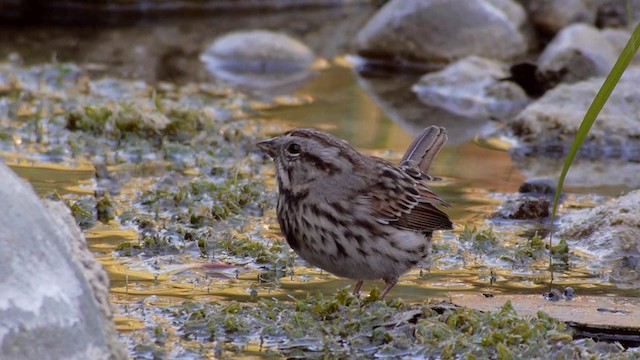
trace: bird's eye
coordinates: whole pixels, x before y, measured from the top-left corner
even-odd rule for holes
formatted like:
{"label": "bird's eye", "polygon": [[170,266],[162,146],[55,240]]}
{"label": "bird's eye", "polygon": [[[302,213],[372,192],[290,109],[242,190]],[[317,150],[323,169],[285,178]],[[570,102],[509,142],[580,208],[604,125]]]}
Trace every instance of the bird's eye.
{"label": "bird's eye", "polygon": [[295,143],[291,143],[287,148],[287,152],[292,155],[299,155],[301,151],[301,147],[299,144]]}

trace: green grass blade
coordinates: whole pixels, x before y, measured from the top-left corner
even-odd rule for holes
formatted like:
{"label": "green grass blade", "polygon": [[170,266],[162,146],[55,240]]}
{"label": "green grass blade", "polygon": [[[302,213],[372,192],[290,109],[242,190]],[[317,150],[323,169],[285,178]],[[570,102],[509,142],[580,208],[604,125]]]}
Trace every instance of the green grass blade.
{"label": "green grass blade", "polygon": [[[553,226],[560,197],[566,175],[580,147],[601,110],[619,81],[622,75],[640,46],[640,23],[635,29],[630,39],[623,50],[616,63],[607,77],[588,110],[576,134],[568,154],[566,158],[558,181],[554,198],[550,223],[550,250],[553,233]],[[551,267],[551,256],[550,258],[550,269]]]}

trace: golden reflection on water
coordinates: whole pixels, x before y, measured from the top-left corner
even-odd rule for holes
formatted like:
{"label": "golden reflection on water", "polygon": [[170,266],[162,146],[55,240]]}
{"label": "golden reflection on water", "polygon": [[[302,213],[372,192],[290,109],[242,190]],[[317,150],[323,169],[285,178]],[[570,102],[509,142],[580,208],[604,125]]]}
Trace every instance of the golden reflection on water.
{"label": "golden reflection on water", "polygon": [[79,160],[71,164],[62,164],[36,161],[27,159],[23,154],[19,154],[1,153],[0,157],[17,175],[31,183],[37,193],[41,195],[46,195],[55,192],[62,194],[67,193],[72,193],[84,195],[89,195],[94,193],[93,182],[95,175],[95,170],[93,165],[89,162],[85,160]]}

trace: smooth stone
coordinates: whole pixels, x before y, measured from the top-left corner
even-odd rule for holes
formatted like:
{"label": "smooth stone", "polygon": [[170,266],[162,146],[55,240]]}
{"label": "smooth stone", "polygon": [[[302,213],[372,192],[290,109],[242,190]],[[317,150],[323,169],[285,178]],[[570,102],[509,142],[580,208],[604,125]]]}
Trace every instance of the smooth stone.
{"label": "smooth stone", "polygon": [[392,0],[383,6],[369,21],[356,36],[355,45],[359,54],[367,59],[397,64],[404,62],[434,64],[446,64],[473,55],[502,60],[510,60],[524,55],[529,47],[527,38],[520,30],[526,20],[524,9],[518,4],[510,0],[491,1],[483,0]]}
{"label": "smooth stone", "polygon": [[[586,112],[605,79],[603,78],[594,78],[572,84],[561,84],[549,91],[541,98],[527,106],[509,125],[513,133],[520,141],[516,151],[529,156],[539,154],[551,156],[564,156],[572,142],[576,132],[582,121]],[[640,143],[640,91],[638,85],[640,81],[640,69],[632,67],[627,69],[590,130],[580,151],[581,157],[594,158],[617,158],[640,162],[640,151],[637,150]]]}
{"label": "smooth stone", "polygon": [[525,7],[534,26],[543,33],[552,35],[564,28],[574,23],[581,23],[594,24],[596,19],[598,8],[596,1],[590,0],[529,0]]}
{"label": "smooth stone", "polygon": [[607,75],[616,61],[619,53],[609,40],[595,27],[585,24],[573,24],[561,30],[547,46],[538,58],[538,75],[552,86],[558,83],[572,83],[594,77]]}
{"label": "smooth stone", "polygon": [[497,61],[474,56],[470,56],[454,63],[440,71],[426,74],[411,88],[422,102],[430,106],[439,107],[458,115],[474,118],[484,118],[506,120],[514,116],[528,104],[529,100],[524,90],[516,84],[506,80],[510,75],[507,65]]}
{"label": "smooth stone", "polygon": [[263,89],[282,86],[292,83],[303,81],[310,76],[312,66],[315,60],[315,55],[305,44],[285,34],[264,30],[253,30],[249,31],[236,31],[217,38],[204,52],[200,57],[209,72],[221,79],[236,85],[241,85]]}
{"label": "smooth stone", "polygon": [[495,132],[495,122],[484,119],[474,119],[457,115],[437,107],[428,106],[419,100],[411,90],[412,85],[418,80],[417,76],[390,74],[369,74],[365,71],[357,72],[359,85],[384,112],[384,114],[397,123],[410,134],[418,134],[427,126],[433,125],[446,127],[448,138],[447,144],[462,144],[472,139],[479,134],[489,134]]}
{"label": "smooth stone", "polygon": [[6,166],[0,162],[0,203],[3,209],[0,219],[0,288],[4,289],[0,293],[0,354],[3,359],[127,359],[127,352],[118,341],[109,300],[109,285],[107,274],[88,249],[84,237],[75,223],[69,209],[61,202],[42,201],[28,184],[21,179]]}
{"label": "smooth stone", "polygon": [[[600,31],[602,36],[607,39],[607,40],[611,45],[613,47],[616,54],[620,54],[630,39],[632,34],[627,29],[621,28],[605,28]],[[631,65],[637,66],[640,65],[640,56],[633,56],[630,66]]]}
{"label": "smooth stone", "polygon": [[631,29],[635,27],[640,19],[640,9],[637,0],[624,1],[618,0],[598,0],[599,3],[596,22],[597,26],[601,28],[612,27],[628,27]]}

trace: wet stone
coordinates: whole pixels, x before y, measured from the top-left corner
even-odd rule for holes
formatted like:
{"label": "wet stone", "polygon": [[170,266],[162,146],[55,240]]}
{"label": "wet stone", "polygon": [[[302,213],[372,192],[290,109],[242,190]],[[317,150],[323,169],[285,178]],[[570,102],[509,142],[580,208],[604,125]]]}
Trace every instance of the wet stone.
{"label": "wet stone", "polygon": [[557,289],[555,288],[553,288],[549,293],[544,295],[545,300],[552,301],[559,301],[563,299],[564,297],[562,293]]}
{"label": "wet stone", "polygon": [[359,54],[366,58],[391,63],[406,61],[414,63],[443,64],[458,60],[470,55],[476,55],[492,59],[509,60],[526,53],[528,46],[527,37],[519,30],[526,20],[524,9],[518,4],[510,0],[494,1],[479,0],[475,1],[419,0],[394,0],[385,4],[369,21],[357,35],[355,43]]}
{"label": "wet stone", "polygon": [[204,52],[200,57],[209,71],[215,76],[230,83],[261,88],[281,86],[285,84],[303,80],[310,75],[309,71],[315,59],[314,53],[303,43],[285,34],[264,30],[253,30],[251,31],[236,31],[217,38]]}
{"label": "wet stone", "polygon": [[546,34],[554,34],[569,25],[575,23],[583,23],[594,24],[598,8],[596,2],[592,0],[564,0],[560,1],[554,0],[532,0],[527,2],[526,9],[533,24],[541,31]]}
{"label": "wet stone", "polygon": [[550,213],[549,211],[550,203],[549,199],[531,196],[521,196],[517,198],[508,200],[503,203],[498,211],[494,216],[501,218],[517,220],[525,220],[540,219],[548,217]]}
{"label": "wet stone", "polygon": [[[602,85],[604,78],[599,77],[571,84],[561,84],[549,91],[542,97],[528,106],[510,122],[509,127],[520,142],[514,150],[530,155],[543,154],[549,156],[562,156],[566,154],[589,106]],[[579,154],[582,158],[618,158],[635,162],[640,161],[640,153],[638,149],[638,139],[640,139],[640,92],[637,85],[640,81],[640,69],[632,67],[627,69],[587,136]]]}
{"label": "wet stone", "polygon": [[639,4],[638,0],[623,1],[615,0],[600,0],[599,5],[597,10],[596,23],[600,28],[611,27],[624,27],[636,23],[640,17],[640,9],[638,5]]}
{"label": "wet stone", "polygon": [[590,209],[582,209],[563,215],[558,228],[557,237],[566,240],[572,248],[576,248],[595,257],[591,262],[592,268],[602,268],[610,270],[609,278],[611,282],[623,286],[630,286],[637,287],[640,282],[640,225],[640,191],[633,191],[610,202]]}
{"label": "wet stone", "polygon": [[506,80],[510,75],[506,64],[497,61],[471,56],[454,63],[440,71],[426,74],[412,87],[412,91],[416,93],[419,99],[427,105],[442,108],[455,114],[473,118],[508,119],[515,115],[527,105],[529,100],[524,90],[516,83]]}
{"label": "wet stone", "polygon": [[128,356],[123,347],[118,343],[109,302],[109,282],[106,272],[89,251],[84,237],[76,225],[67,207],[61,202],[42,202],[32,188],[4,165],[0,163],[0,205],[3,215],[0,219],[0,248],[0,286],[3,290],[0,294],[0,351],[3,359],[124,359]]}
{"label": "wet stone", "polygon": [[529,179],[519,186],[518,192],[522,194],[532,194],[539,195],[554,196],[556,189],[555,183],[551,180],[547,179]]}
{"label": "wet stone", "polygon": [[547,46],[538,59],[538,76],[543,79],[550,86],[559,83],[572,83],[592,77],[607,75],[619,55],[612,43],[596,28],[586,24],[575,24],[561,30]]}

